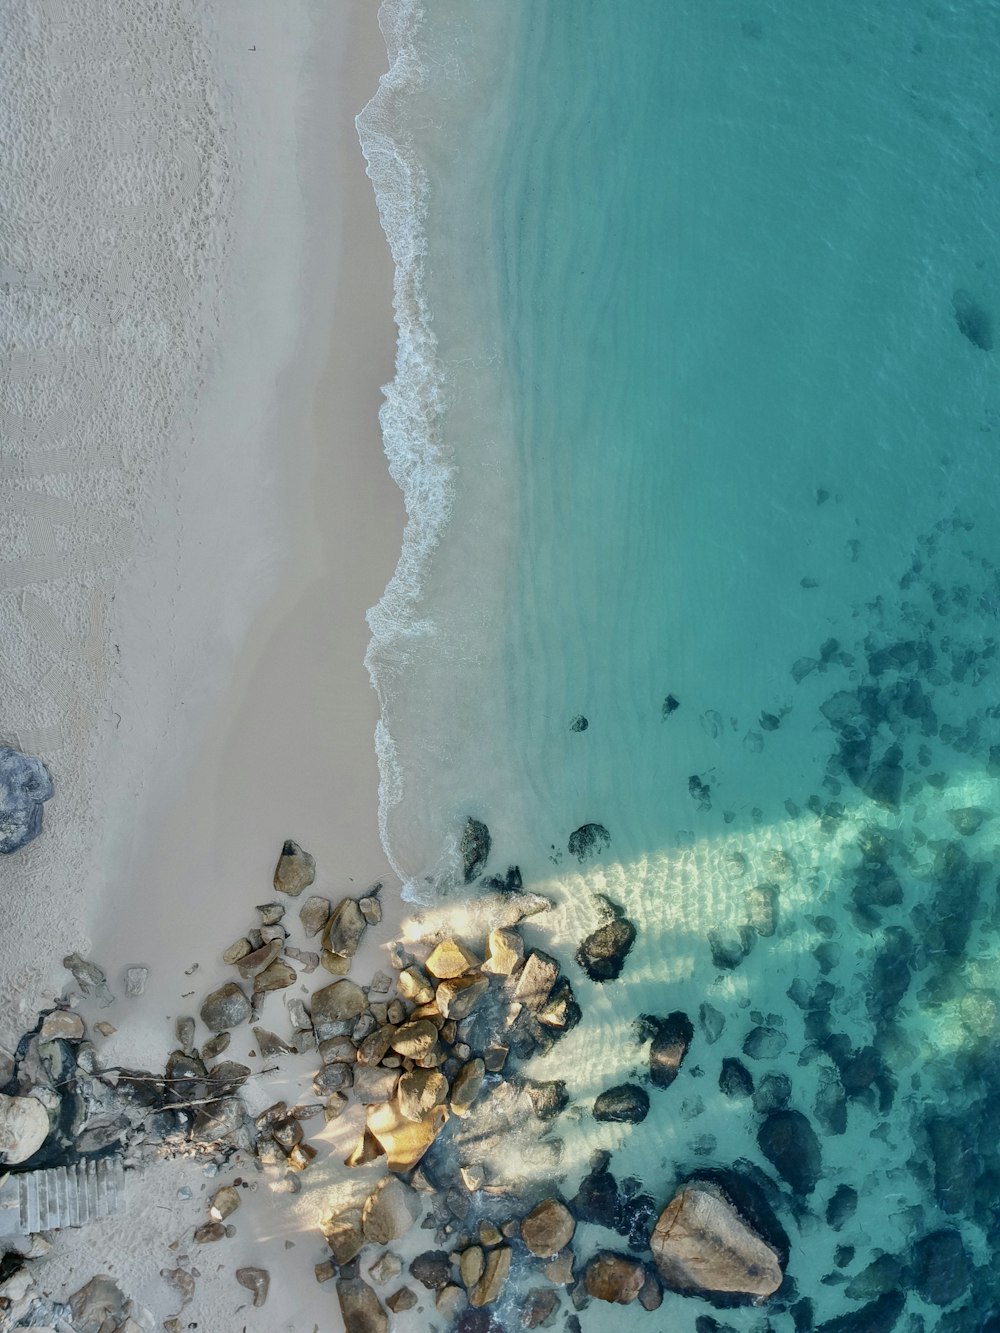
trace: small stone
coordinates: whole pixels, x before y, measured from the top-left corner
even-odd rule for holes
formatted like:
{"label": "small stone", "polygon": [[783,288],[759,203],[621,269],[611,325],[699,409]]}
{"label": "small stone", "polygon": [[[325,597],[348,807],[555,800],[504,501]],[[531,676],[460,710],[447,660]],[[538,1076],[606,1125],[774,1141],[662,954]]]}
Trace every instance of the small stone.
{"label": "small stone", "polygon": [[482,1059],[477,1058],[466,1063],[454,1080],[451,1090],[451,1109],[454,1114],[463,1118],[467,1115],[480,1092],[485,1074],[485,1065]]}
{"label": "small stone", "polygon": [[361,1251],[365,1243],[365,1239],[361,1226],[361,1215],[359,1209],[350,1209],[324,1220],[321,1224],[321,1229],[337,1264],[343,1266],[350,1263]]}
{"label": "small stone", "polygon": [[486,1175],[483,1165],[479,1162],[464,1166],[460,1170],[460,1175],[465,1188],[472,1193],[481,1189],[485,1183]]}
{"label": "small stone", "polygon": [[435,1299],[435,1307],[438,1313],[450,1321],[454,1320],[466,1307],[466,1294],[464,1290],[455,1284],[448,1284],[439,1291]]}
{"label": "small stone", "polygon": [[302,950],[288,945],[285,950],[285,956],[300,964],[301,971],[308,974],[316,970],[320,963],[320,955],[312,951]]}
{"label": "small stone", "polygon": [[401,1055],[415,1058],[425,1055],[436,1045],[438,1037],[437,1027],[427,1019],[421,1019],[414,1022],[405,1023],[397,1029],[391,1040],[391,1048]]}
{"label": "small stone", "polygon": [[241,977],[245,980],[251,980],[266,969],[272,961],[278,957],[282,950],[282,941],[273,940],[241,958],[236,965]]}
{"label": "small stone", "polygon": [[460,848],[463,867],[464,882],[468,885],[481,874],[485,868],[491,846],[491,838],[487,825],[481,821],[468,817],[463,831]]}
{"label": "small stone", "polygon": [[646,1275],[643,1265],[627,1256],[602,1249],[587,1263],[584,1273],[584,1283],[587,1294],[596,1300],[625,1305],[636,1299],[643,1285]]}
{"label": "small stone", "polygon": [[374,1290],[360,1278],[342,1278],[338,1280],[336,1288],[344,1327],[352,1333],[388,1333],[389,1326],[387,1317]]}
{"label": "small stone", "polygon": [[397,1029],[391,1025],[385,1024],[363,1039],[357,1050],[358,1063],[370,1065],[378,1064],[388,1052]]}
{"label": "small stone", "polygon": [[103,1036],[107,1038],[115,1034],[117,1028],[111,1024],[103,1021],[95,1024],[96,1030]]}
{"label": "small stone", "polygon": [[482,967],[482,971],[498,976],[510,976],[520,968],[524,959],[524,944],[520,935],[515,929],[493,929],[488,936],[488,956]]}
{"label": "small stone", "polygon": [[472,1306],[479,1308],[494,1303],[500,1296],[509,1273],[512,1259],[512,1250],[507,1246],[500,1246],[489,1251],[486,1260],[485,1269],[481,1278],[469,1292],[469,1301]]}
{"label": "small stone", "polygon": [[568,1208],[557,1200],[550,1198],[540,1202],[522,1220],[520,1231],[522,1240],[532,1254],[545,1258],[551,1257],[568,1246],[575,1232],[575,1222]]}
{"label": "small stone", "polygon": [[273,1121],[270,1126],[270,1131],[274,1139],[283,1149],[287,1153],[302,1141],[304,1132],[298,1120],[292,1116],[284,1116]]}
{"label": "small stone", "polygon": [[559,1299],[557,1293],[550,1288],[532,1288],[527,1294],[526,1300],[522,1306],[520,1322],[523,1328],[534,1328],[551,1323],[558,1307]]}
{"label": "small stone", "polygon": [[314,1265],[314,1272],[315,1278],[318,1283],[322,1284],[332,1279],[337,1272],[337,1266],[333,1261],[327,1260]]}
{"label": "small stone", "polygon": [[216,1242],[226,1237],[226,1229],[221,1222],[210,1222],[199,1227],[195,1230],[193,1238],[196,1243],[201,1244]]}
{"label": "small stone", "polygon": [[334,909],[324,929],[323,944],[331,952],[346,958],[353,958],[356,953],[368,925],[356,901],[350,898],[344,898]]}
{"label": "small stone", "polygon": [[97,1275],[83,1287],[72,1295],[69,1302],[74,1327],[81,1333],[98,1333],[105,1328],[117,1330],[125,1327],[130,1303],[112,1278],[106,1275]]}
{"label": "small stone", "polygon": [[194,1048],[195,1028],[195,1019],[190,1016],[181,1016],[176,1019],[175,1026],[175,1032],[178,1045],[185,1053],[190,1054]]}
{"label": "small stone", "polygon": [[283,944],[289,936],[283,926],[279,925],[274,926],[263,926],[260,931],[262,943],[269,943],[277,941]]}
{"label": "small stone", "polygon": [[469,1015],[489,989],[489,979],[482,975],[469,975],[443,981],[437,986],[436,997],[436,1004],[439,1011],[445,1018],[460,1021]]}
{"label": "small stone", "polygon": [[374,925],[380,923],[382,919],[382,910],[380,901],[377,897],[368,895],[359,900],[359,907],[366,921],[370,925]]}
{"label": "small stone", "polygon": [[539,950],[533,950],[528,956],[518,978],[514,991],[515,999],[532,1011],[540,1010],[547,1001],[559,975],[559,966],[555,959]]}
{"label": "small stone", "polygon": [[400,999],[395,999],[390,1001],[387,1007],[387,1021],[391,1024],[398,1026],[406,1019],[406,1007]]}
{"label": "small stone", "polygon": [[261,972],[256,975],[253,980],[253,990],[255,994],[260,994],[290,986],[297,980],[297,974],[291,966],[281,958],[277,958]]}
{"label": "small stone", "polygon": [[212,1196],[209,1207],[209,1212],[212,1219],[216,1221],[223,1221],[237,1210],[241,1203],[240,1192],[232,1186],[221,1186]]}
{"label": "small stone", "polygon": [[275,1055],[294,1052],[296,1048],[288,1043],[274,1032],[255,1025],[253,1029],[255,1040],[257,1044],[258,1054],[263,1058],[269,1058]]}
{"label": "small stone", "polygon": [[320,896],[310,896],[302,905],[299,910],[299,918],[306,936],[311,938],[320,933],[328,921],[332,908],[329,900]]}
{"label": "small stone", "polygon": [[285,913],[286,909],[285,904],[278,902],[271,902],[266,904],[258,905],[256,909],[260,916],[262,925],[267,926],[272,926],[281,921]]}
{"label": "small stone", "polygon": [[354,1081],[354,1072],[352,1066],[345,1063],[335,1063],[324,1066],[313,1078],[312,1087],[314,1094],[318,1097],[326,1098],[329,1094],[351,1088]]}
{"label": "small stone", "polygon": [[250,1001],[239,985],[234,982],[229,982],[210,994],[203,1003],[200,1010],[201,1020],[210,1031],[218,1033],[241,1024],[250,1017],[251,1009]]}
{"label": "small stone", "polygon": [[377,970],[369,984],[369,995],[376,994],[387,994],[391,988],[393,979],[383,972]]}
{"label": "small stone", "polygon": [[267,1271],[256,1267],[244,1267],[236,1270],[236,1280],[252,1294],[254,1307],[260,1307],[266,1302],[269,1286],[269,1275]]}
{"label": "small stone", "polygon": [[367,1273],[376,1283],[380,1285],[393,1280],[399,1276],[403,1268],[402,1260],[394,1252],[386,1250],[369,1268]]}
{"label": "small stone", "polygon": [[241,937],[228,947],[222,954],[223,961],[229,965],[234,965],[254,951],[251,942],[245,937]]}
{"label": "small stone", "polygon": [[552,1081],[538,1081],[527,1083],[525,1088],[534,1113],[540,1120],[547,1121],[552,1119],[567,1107],[570,1099],[565,1083],[562,1079]]}
{"label": "small stone", "polygon": [[288,1154],[287,1161],[290,1168],[296,1171],[304,1171],[317,1156],[317,1151],[310,1143],[303,1142],[296,1145]]}
{"label": "small stone", "polygon": [[231,1041],[231,1034],[227,1031],[222,1031],[205,1042],[202,1047],[202,1054],[204,1059],[209,1060],[215,1058],[227,1049]]}
{"label": "small stone", "polygon": [[318,1052],[323,1063],[327,1064],[340,1062],[349,1063],[354,1061],[357,1053],[351,1037],[339,1035],[327,1038],[318,1044]]}
{"label": "small stone", "polygon": [[402,1313],[413,1308],[417,1302],[417,1295],[409,1288],[404,1286],[386,1299],[386,1306],[394,1313]]}
{"label": "small stone", "polygon": [[48,1113],[42,1102],[34,1096],[8,1096],[0,1093],[0,1161],[7,1165],[14,1165],[26,1161],[41,1147],[48,1135],[50,1126]]}
{"label": "small stone", "polygon": [[274,874],[274,887],[276,891],[296,897],[313,882],[315,875],[315,859],[292,840],[287,840],[284,844]]}
{"label": "small stone", "polygon": [[193,1297],[195,1290],[195,1280],[191,1273],[179,1266],[173,1269],[160,1270],[160,1275],[179,1295],[183,1303],[187,1305]]}
{"label": "small stone", "polygon": [[362,1229],[366,1240],[377,1245],[386,1245],[406,1235],[420,1215],[421,1206],[418,1194],[395,1175],[389,1175],[383,1178],[365,1201],[362,1211]]}
{"label": "small stone", "polygon": [[470,1246],[461,1253],[459,1260],[459,1272],[466,1289],[472,1288],[479,1282],[485,1269],[485,1256],[482,1248],[478,1246]]}
{"label": "small stone", "polygon": [[[72,974],[84,996],[93,994],[102,1007],[107,1007],[115,999],[106,984],[106,974],[99,966],[83,958],[77,953],[71,953],[63,958],[63,964]],[[2,748],[0,748],[0,758],[2,758]]]}
{"label": "small stone", "polygon": [[363,1105],[371,1105],[391,1101],[395,1094],[399,1076],[397,1070],[380,1066],[359,1066],[354,1069],[353,1091],[356,1101]]}
{"label": "small stone", "polygon": [[434,997],[434,988],[422,970],[414,965],[402,970],[397,978],[397,988],[401,996],[417,1005],[421,1005],[431,1002]]}
{"label": "small stone", "polygon": [[341,1092],[334,1092],[326,1098],[323,1107],[325,1119],[328,1123],[342,1115],[348,1104],[348,1098]]}
{"label": "small stone", "polygon": [[360,987],[345,979],[333,983],[315,992],[311,999],[313,1025],[319,1041],[336,1034],[335,1030],[340,1023],[353,1023],[366,1008],[366,997]]}
{"label": "small stone", "polygon": [[493,1223],[486,1219],[480,1221],[477,1234],[481,1245],[485,1247],[492,1247],[500,1243],[502,1239],[502,1233]]}
{"label": "small stone", "polygon": [[543,1272],[548,1279],[556,1285],[563,1286],[570,1286],[574,1279],[573,1267],[574,1263],[574,1256],[573,1251],[567,1249],[554,1256],[548,1263],[543,1266]]}
{"label": "small stone", "polygon": [[436,945],[425,963],[426,970],[430,975],[440,980],[458,977],[481,967],[481,960],[455,938],[449,938]]}
{"label": "small stone", "polygon": [[[81,1040],[85,1034],[85,1025],[81,1015],[68,1010],[56,1010],[45,1017],[39,1032],[39,1041],[44,1042],[57,1039],[70,1040]],[[5,1078],[3,1082],[9,1081]]]}
{"label": "small stone", "polygon": [[345,976],[350,971],[351,959],[334,953],[324,948],[320,955],[320,962],[324,969],[332,975],[340,977]]}

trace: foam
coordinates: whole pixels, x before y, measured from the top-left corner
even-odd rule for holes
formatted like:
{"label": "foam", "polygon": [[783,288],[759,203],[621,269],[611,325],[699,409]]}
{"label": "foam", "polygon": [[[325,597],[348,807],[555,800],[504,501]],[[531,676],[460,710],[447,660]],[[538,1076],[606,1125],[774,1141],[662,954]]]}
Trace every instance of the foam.
{"label": "foam", "polygon": [[[401,881],[407,879],[394,858],[388,834],[388,815],[402,798],[403,785],[395,745],[386,723],[383,671],[389,661],[405,660],[414,640],[432,632],[417,611],[429,561],[451,514],[454,501],[454,471],[441,446],[445,380],[425,292],[424,275],[428,182],[405,126],[406,104],[425,83],[428,74],[415,45],[424,15],[416,0],[385,0],[378,13],[390,63],[375,93],[355,122],[395,269],[393,307],[398,333],[394,380],[383,389],[385,400],[379,414],[390,473],[403,494],[407,520],[398,564],[378,604],[367,613],[372,636],[365,661],[383,713],[375,738],[379,765],[379,831],[386,853]],[[417,891],[406,885],[404,898]]]}

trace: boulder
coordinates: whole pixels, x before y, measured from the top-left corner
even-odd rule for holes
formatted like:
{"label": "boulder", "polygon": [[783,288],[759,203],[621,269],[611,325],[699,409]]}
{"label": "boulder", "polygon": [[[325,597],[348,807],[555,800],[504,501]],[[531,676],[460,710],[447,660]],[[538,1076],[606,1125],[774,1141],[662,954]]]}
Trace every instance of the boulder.
{"label": "boulder", "polygon": [[460,1022],[470,1014],[489,989],[489,978],[482,975],[465,975],[442,981],[437,987],[435,998],[438,1011],[443,1017]]}
{"label": "boulder", "polygon": [[418,1193],[393,1174],[382,1179],[365,1201],[362,1210],[362,1229],[366,1240],[377,1245],[387,1245],[405,1235],[417,1220],[422,1209]]}
{"label": "boulder", "polygon": [[742,1050],[748,1057],[759,1060],[775,1058],[783,1052],[787,1043],[786,1037],[780,1029],[768,1026],[758,1025],[751,1029],[744,1040]]}
{"label": "boulder", "polygon": [[314,882],[315,874],[315,859],[292,840],[287,840],[283,845],[282,851],[275,869],[273,882],[275,890],[296,897]]}
{"label": "boulder", "polygon": [[73,1321],[73,1328],[80,1333],[101,1333],[106,1328],[119,1329],[130,1316],[132,1304],[109,1275],[97,1275],[71,1296],[69,1303]]}
{"label": "boulder", "polygon": [[798,1111],[784,1108],[771,1111],[759,1127],[757,1137],[759,1147],[781,1176],[797,1194],[806,1195],[812,1193],[820,1177],[822,1166],[819,1141],[808,1120]]}
{"label": "boulder", "polygon": [[575,1228],[575,1220],[566,1205],[549,1197],[536,1205],[522,1220],[520,1231],[523,1242],[534,1256],[547,1258],[553,1256],[570,1244]]}
{"label": "boulder", "polygon": [[455,938],[448,938],[439,943],[433,950],[427,959],[425,968],[428,973],[439,980],[454,978],[479,968],[481,960]]}
{"label": "boulder", "polygon": [[540,950],[533,950],[528,956],[518,976],[514,992],[515,998],[527,1008],[534,1012],[542,1008],[550,995],[559,975],[559,964],[554,958]]}
{"label": "boulder", "polygon": [[367,999],[361,988],[351,981],[344,979],[332,983],[313,993],[311,1000],[312,1021],[317,1037],[321,1041],[330,1036],[341,1035],[341,1025],[354,1022],[367,1007]]}
{"label": "boulder", "polygon": [[627,1305],[636,1299],[646,1280],[646,1273],[642,1263],[628,1256],[601,1249],[588,1262],[584,1271],[584,1284],[587,1294],[594,1299],[609,1303]]}
{"label": "boulder", "polygon": [[643,1015],[644,1023],[653,1030],[649,1060],[651,1081],[655,1087],[667,1088],[676,1078],[694,1035],[694,1027],[687,1015],[680,1011],[675,1011],[662,1020]]}
{"label": "boulder", "polygon": [[524,946],[522,938],[515,930],[499,928],[491,930],[488,939],[488,956],[482,967],[483,971],[494,975],[509,976],[517,971],[524,959]]}
{"label": "boulder", "polygon": [[469,1304],[478,1308],[494,1303],[501,1294],[511,1267],[512,1252],[509,1246],[499,1246],[489,1251],[486,1257],[485,1269],[482,1276],[468,1294]]}
{"label": "boulder", "polygon": [[643,1088],[635,1084],[621,1084],[605,1091],[596,1098],[593,1109],[594,1120],[608,1122],[639,1123],[645,1119],[649,1111],[649,1097]]}
{"label": "boulder", "polygon": [[409,1273],[429,1291],[439,1291],[451,1281],[451,1262],[448,1254],[442,1250],[422,1252],[416,1256],[410,1265]]}
{"label": "boulder", "polygon": [[331,908],[330,901],[323,897],[314,895],[309,897],[299,910],[299,916],[304,931],[307,937],[313,937],[321,932],[329,919]]}
{"label": "boulder", "polygon": [[604,1150],[593,1153],[590,1163],[591,1170],[582,1178],[576,1195],[570,1203],[577,1221],[598,1224],[612,1230],[616,1228],[620,1210],[620,1199],[617,1181],[608,1169],[611,1154]]}
{"label": "boulder", "polygon": [[442,1073],[435,1069],[425,1069],[417,1068],[404,1074],[399,1082],[397,1097],[399,1111],[405,1118],[414,1122],[419,1122],[436,1106],[447,1102],[449,1095],[448,1081]]}
{"label": "boulder", "polygon": [[241,1024],[249,1018],[251,1013],[251,1002],[241,987],[236,982],[228,982],[207,996],[200,1009],[201,1020],[212,1033],[219,1033]]}
{"label": "boulder", "polygon": [[691,1180],[677,1193],[660,1216],[649,1241],[659,1275],[669,1289],[686,1294],[716,1293],[741,1295],[760,1299],[772,1295],[782,1283],[783,1276],[778,1254],[755,1233],[717,1187],[710,1182]]}
{"label": "boulder", "polygon": [[525,1083],[525,1089],[535,1115],[542,1121],[547,1121],[552,1119],[568,1106],[570,1098],[564,1080],[554,1080],[552,1081],[533,1081]]}
{"label": "boulder", "polygon": [[335,1284],[344,1327],[352,1333],[388,1333],[389,1327],[388,1317],[382,1307],[374,1290],[359,1277],[342,1278]]}
{"label": "boulder", "polygon": [[914,1273],[916,1290],[927,1304],[945,1306],[959,1299],[968,1288],[971,1276],[970,1261],[960,1233],[952,1228],[944,1228],[923,1236],[914,1246]]}
{"label": "boulder", "polygon": [[878,1296],[875,1300],[816,1326],[816,1333],[890,1333],[896,1326],[906,1304],[906,1294],[900,1290]]}
{"label": "boulder", "polygon": [[252,1294],[252,1302],[254,1307],[260,1307],[265,1303],[269,1288],[269,1275],[267,1271],[258,1267],[243,1267],[236,1270],[236,1275],[237,1282]]}
{"label": "boulder", "polygon": [[404,1172],[416,1165],[427,1151],[447,1122],[450,1114],[445,1106],[436,1106],[420,1121],[414,1122],[402,1115],[395,1104],[389,1103],[372,1107],[368,1112],[366,1128],[386,1153],[390,1172]]}
{"label": "boulder", "polygon": [[460,847],[460,853],[462,858],[464,882],[469,885],[484,871],[491,847],[491,837],[486,824],[469,816],[463,831]]}
{"label": "boulder", "polygon": [[633,946],[636,936],[636,928],[626,917],[619,916],[600,927],[583,940],[576,953],[576,961],[592,981],[602,982],[615,979],[620,975],[626,958]]}
{"label": "boulder", "polygon": [[367,922],[357,902],[351,898],[344,898],[334,909],[323,929],[323,944],[326,949],[340,957],[353,958],[356,953],[367,927]]}
{"label": "boulder", "polygon": [[466,1063],[455,1077],[451,1090],[451,1111],[461,1118],[467,1116],[481,1089],[485,1074],[485,1065],[483,1059],[475,1058]]}
{"label": "boulder", "polygon": [[596,823],[589,823],[581,826],[571,833],[568,840],[568,852],[582,862],[590,856],[600,855],[610,844],[610,835],[608,831],[603,825]]}
{"label": "boulder", "polygon": [[719,1082],[720,1091],[725,1095],[731,1097],[751,1097],[754,1092],[753,1079],[749,1071],[737,1058],[727,1057],[722,1060]]}
{"label": "boulder", "polygon": [[43,803],[53,796],[54,787],[46,767],[39,759],[27,756],[7,746],[0,746],[0,855],[13,853],[39,836],[42,828]]}
{"label": "boulder", "polygon": [[427,1054],[435,1045],[438,1039],[438,1028],[428,1019],[418,1019],[402,1024],[394,1033],[390,1043],[392,1050],[403,1057],[419,1058]]}

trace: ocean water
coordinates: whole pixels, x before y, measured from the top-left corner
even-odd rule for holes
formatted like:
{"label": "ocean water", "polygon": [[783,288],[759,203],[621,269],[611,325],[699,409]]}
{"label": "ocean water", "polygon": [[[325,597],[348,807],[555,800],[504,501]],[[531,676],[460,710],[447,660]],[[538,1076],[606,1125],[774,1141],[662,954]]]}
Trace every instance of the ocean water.
{"label": "ocean water", "polygon": [[[763,1189],[790,1242],[786,1284],[766,1307],[718,1314],[732,1328],[846,1328],[981,1329],[1000,1316],[998,862],[1000,531],[994,479],[999,438],[1000,5],[697,3],[693,0],[551,0],[493,5],[383,6],[394,67],[359,126],[397,262],[398,373],[383,414],[388,452],[411,516],[401,567],[372,619],[371,671],[381,699],[382,837],[413,899],[454,901],[457,839],[468,814],[490,825],[492,872],[513,864],[557,905],[535,940],[560,956],[585,1013],[580,1026],[525,1072],[568,1082],[570,1108],[516,1157],[527,1191],[557,1175],[569,1197],[597,1147],[665,1206],[678,1181],[699,1170],[737,1168]],[[614,1084],[645,1081],[649,1048],[636,1019],[680,1012],[695,1026],[681,1074],[634,1127],[594,1122],[593,1097]],[[601,919],[603,894],[635,923],[639,937],[618,981],[595,985],[571,961],[577,943]],[[689,1329],[713,1311],[701,1300],[669,1294],[659,1315],[614,1310],[616,1323]],[[777,1123],[794,1124],[796,1173],[763,1150]],[[579,1313],[583,1329],[607,1328],[608,1307],[594,1304]],[[587,1225],[577,1252],[623,1240]],[[582,856],[570,850],[573,831],[601,827]]]}

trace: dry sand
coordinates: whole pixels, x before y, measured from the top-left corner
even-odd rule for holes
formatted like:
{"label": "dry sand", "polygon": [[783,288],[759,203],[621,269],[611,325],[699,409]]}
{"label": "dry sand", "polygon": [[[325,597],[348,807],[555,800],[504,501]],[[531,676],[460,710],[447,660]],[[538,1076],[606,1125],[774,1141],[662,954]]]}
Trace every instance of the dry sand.
{"label": "dry sand", "polygon": [[[372,0],[295,5],[287,15],[261,0],[225,0],[216,12],[217,42],[236,117],[249,118],[241,170],[233,172],[234,247],[222,288],[217,337],[195,405],[174,431],[165,461],[136,475],[123,518],[137,533],[137,555],[108,574],[107,690],[63,729],[49,760],[60,791],[48,807],[43,838],[2,866],[18,905],[0,957],[6,1011],[0,1041],[66,980],[60,957],[73,948],[101,964],[119,998],[123,967],[139,962],[150,968],[146,994],[86,1015],[111,1021],[119,1031],[102,1047],[101,1061],[159,1068],[173,1044],[173,1022],[223,979],[222,948],[255,922],[254,905],[274,898],[269,881],[283,839],[294,837],[318,859],[315,891],[334,896],[386,878],[387,938],[399,917],[398,894],[377,836],[376,701],[363,664],[366,609],[379,598],[400,550],[402,499],[387,474],[378,428],[379,387],[392,375],[391,266],[353,124],[387,62]],[[316,1224],[321,1199],[269,1199],[262,1187],[257,1206],[239,1214],[238,1237],[195,1257],[203,1278],[185,1316],[212,1330],[337,1328],[335,1294],[317,1289],[310,1270],[324,1249],[316,1232],[293,1251],[284,1242]],[[165,1247],[203,1220],[205,1179],[194,1165],[167,1164],[131,1186],[132,1206],[126,1218],[63,1233],[44,1271],[47,1289],[64,1295],[97,1271],[111,1272],[161,1319],[177,1307],[158,1271],[177,1260]],[[265,1309],[235,1311],[242,1294],[231,1274],[245,1262],[269,1267],[274,1285]],[[262,1021],[284,1031],[281,997],[271,996]],[[262,1081],[252,1095],[264,1106],[285,1092]],[[358,974],[378,962],[369,945]],[[292,269],[276,262],[289,252],[299,258]],[[315,1173],[329,1181],[336,1157]],[[249,1034],[230,1053],[242,1059]],[[195,1200],[177,1198],[186,1183]]]}

